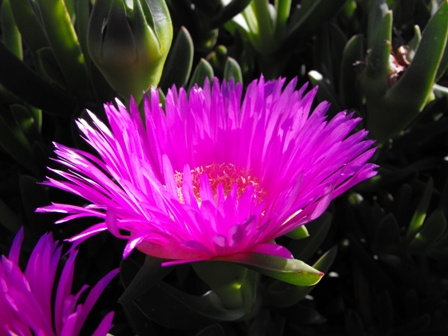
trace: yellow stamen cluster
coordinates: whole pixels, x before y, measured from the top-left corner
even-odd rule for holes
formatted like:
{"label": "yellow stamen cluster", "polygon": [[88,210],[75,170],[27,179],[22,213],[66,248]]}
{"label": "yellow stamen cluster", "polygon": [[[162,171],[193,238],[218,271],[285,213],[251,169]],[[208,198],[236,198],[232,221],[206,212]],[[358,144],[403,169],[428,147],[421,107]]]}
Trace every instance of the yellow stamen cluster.
{"label": "yellow stamen cluster", "polygon": [[[212,189],[215,195],[215,202],[218,185],[222,184],[224,191],[224,195],[228,195],[236,183],[237,187],[237,194],[239,198],[250,184],[254,187],[254,197],[259,202],[265,198],[265,192],[260,184],[260,179],[251,175],[247,170],[239,169],[234,165],[229,163],[223,163],[221,164],[213,164],[205,166],[201,166],[191,170],[193,192],[199,204],[201,203],[200,194],[200,179],[203,174],[206,174]],[[176,171],[175,174],[175,178],[177,185],[179,199],[183,204],[184,198],[182,193],[183,173]]]}

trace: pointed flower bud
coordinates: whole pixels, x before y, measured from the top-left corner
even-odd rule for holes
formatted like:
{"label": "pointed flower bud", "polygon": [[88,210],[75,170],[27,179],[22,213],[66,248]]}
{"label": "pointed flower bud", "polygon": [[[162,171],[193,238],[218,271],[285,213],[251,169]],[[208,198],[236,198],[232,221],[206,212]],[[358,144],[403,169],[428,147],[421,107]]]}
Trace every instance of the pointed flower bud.
{"label": "pointed flower bud", "polygon": [[97,0],[94,5],[89,24],[88,33],[88,47],[91,58],[113,89],[127,100],[131,95],[139,101],[142,96],[142,92],[147,90],[152,85],[156,86],[159,82],[172,39],[172,25],[170,16],[164,0],[133,0],[131,9],[129,5],[131,1],[119,0]]}

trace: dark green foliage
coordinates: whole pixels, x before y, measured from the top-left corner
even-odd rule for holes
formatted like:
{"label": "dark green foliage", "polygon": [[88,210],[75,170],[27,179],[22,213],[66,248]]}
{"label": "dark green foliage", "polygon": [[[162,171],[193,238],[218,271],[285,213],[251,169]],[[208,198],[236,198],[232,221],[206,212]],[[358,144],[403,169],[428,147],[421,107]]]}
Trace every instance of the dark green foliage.
{"label": "dark green foliage", "polygon": [[[257,261],[246,262],[251,268],[245,280],[244,300],[252,302],[247,308],[226,309],[189,265],[161,267],[162,260],[144,256],[136,251],[120,263],[124,243],[105,232],[81,244],[76,268],[75,291],[84,283],[94,283],[112,268],[121,267],[120,279],[110,285],[92,313],[94,317],[115,309],[113,335],[192,335],[201,336],[354,335],[444,335],[448,333],[448,53],[447,42],[448,2],[444,0],[271,0],[234,0],[225,5],[219,0],[166,0],[173,24],[174,39],[158,86],[164,93],[173,85],[191,87],[202,84],[205,78],[233,79],[245,85],[262,74],[267,78],[298,77],[299,85],[308,81],[319,86],[318,99],[332,102],[329,116],[345,109],[363,117],[363,125],[377,141],[378,149],[373,160],[379,167],[379,174],[336,199],[325,215],[277,241],[288,248],[294,256],[326,274],[318,285],[310,287],[299,287],[262,275],[259,290],[250,292]],[[102,116],[102,104],[112,100],[117,94],[91,59],[87,45],[87,29],[93,1],[1,0],[2,12],[0,51],[0,246],[2,254],[7,254],[13,237],[21,226],[25,227],[24,251],[29,252],[43,232],[51,230],[57,239],[67,239],[92,224],[92,219],[79,219],[62,226],[54,225],[55,215],[35,214],[34,209],[52,201],[83,205],[83,200],[37,183],[52,175],[46,168],[53,151],[52,141],[89,151],[81,142],[74,121],[89,109]],[[64,7],[66,16],[53,17],[56,6]],[[97,320],[89,319],[85,332],[90,333]],[[63,38],[56,26],[66,32]]]}

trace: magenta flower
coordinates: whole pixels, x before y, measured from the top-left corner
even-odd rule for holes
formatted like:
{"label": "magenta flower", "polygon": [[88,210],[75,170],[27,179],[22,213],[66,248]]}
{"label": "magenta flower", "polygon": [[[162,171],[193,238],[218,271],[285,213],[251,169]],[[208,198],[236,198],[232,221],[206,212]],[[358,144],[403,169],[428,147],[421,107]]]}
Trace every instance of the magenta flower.
{"label": "magenta flower", "polygon": [[[114,270],[110,272],[93,287],[83,304],[77,304],[79,297],[88,287],[86,284],[76,295],[70,295],[74,271],[74,264],[77,253],[76,249],[70,252],[61,274],[55,295],[54,305],[52,305],[53,286],[58,264],[61,257],[62,246],[57,247],[58,242],[53,242],[52,234],[46,234],[40,238],[31,255],[24,274],[18,266],[21,246],[23,239],[23,228],[16,235],[7,259],[4,255],[0,264],[0,335],[16,335],[25,336],[37,335],[41,336],[60,335],[69,336],[78,335],[91,309],[101,293],[119,270]],[[106,335],[112,326],[113,312],[110,312],[100,323],[93,335],[98,336]]]}
{"label": "magenta flower", "polygon": [[90,112],[94,126],[81,119],[77,123],[86,140],[98,153],[99,158],[82,151],[55,144],[59,162],[69,168],[69,172],[53,170],[66,180],[60,181],[49,178],[46,184],[79,195],[91,203],[84,207],[62,204],[53,204],[38,210],[64,213],[69,215],[58,223],[85,216],[95,216],[102,221],[69,240],[79,242],[103,230],[109,230],[114,236],[129,240],[124,252],[125,258],[134,247],[147,254],[171,260],[164,265],[214,259],[249,252],[292,258],[291,252],[276,244],[273,240],[320,216],[327,207],[330,201],[354,185],[376,174],[375,165],[366,163],[374,152],[373,141],[363,140],[368,133],[364,130],[350,135],[360,120],[342,111],[330,121],[326,121],[327,102],[321,103],[311,114],[311,107],[317,88],[303,96],[307,85],[295,92],[297,80],[293,80],[282,90],[285,80],[264,82],[263,78],[251,83],[242,101],[242,85],[224,82],[220,85],[216,78],[212,87],[206,80],[204,88],[194,87],[188,96],[184,89],[168,91],[163,109],[156,89],[152,89],[144,103],[145,119],[143,124],[137,105],[131,100],[129,113],[120,102],[104,105],[110,129]]}

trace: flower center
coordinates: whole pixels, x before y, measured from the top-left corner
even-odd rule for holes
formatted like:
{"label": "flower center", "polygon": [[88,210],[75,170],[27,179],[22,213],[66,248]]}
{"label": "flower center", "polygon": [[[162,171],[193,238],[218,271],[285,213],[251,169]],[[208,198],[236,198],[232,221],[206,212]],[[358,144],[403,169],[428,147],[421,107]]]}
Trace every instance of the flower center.
{"label": "flower center", "polygon": [[[199,204],[201,203],[200,194],[200,179],[203,174],[207,175],[211,187],[214,193],[216,202],[217,187],[222,184],[224,191],[224,195],[227,196],[231,191],[235,184],[237,185],[237,194],[239,198],[251,184],[254,188],[254,198],[257,199],[257,203],[261,202],[265,197],[266,193],[260,185],[260,179],[251,175],[248,171],[241,169],[230,163],[223,163],[221,164],[213,164],[205,166],[200,166],[192,170],[191,171],[193,193]],[[184,200],[182,192],[183,173],[176,171],[175,176],[180,202],[184,204]]]}

